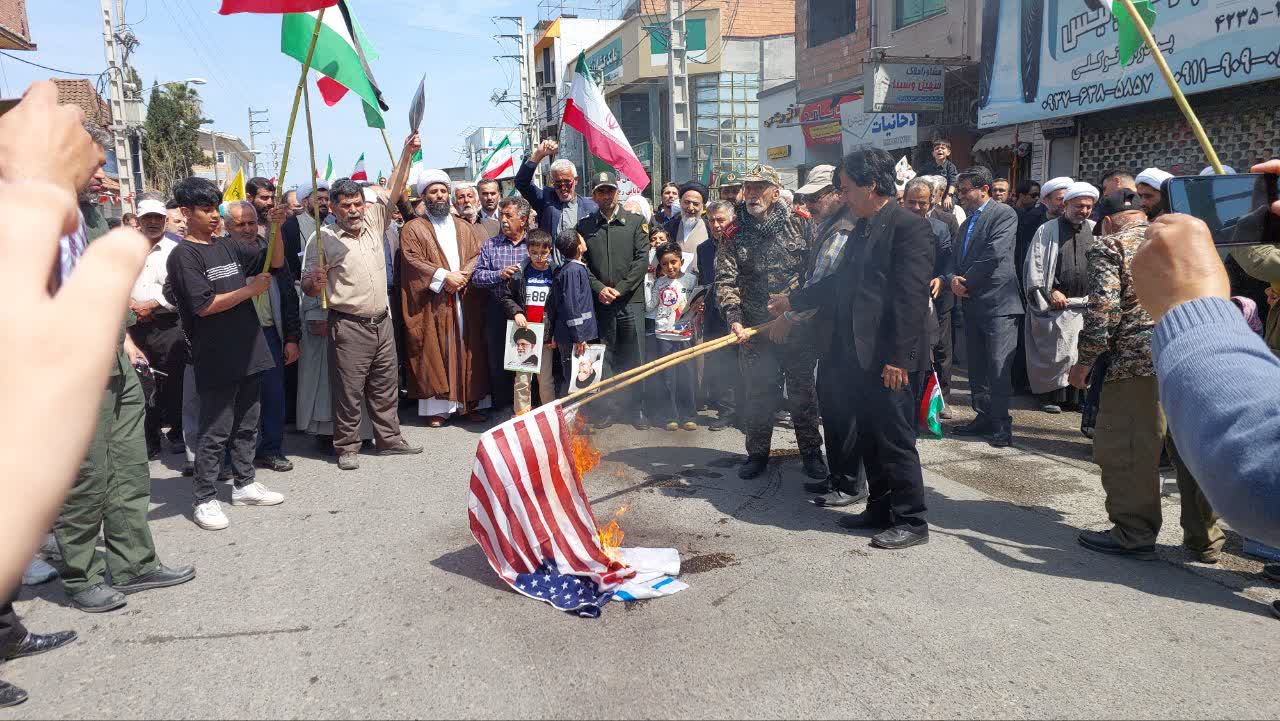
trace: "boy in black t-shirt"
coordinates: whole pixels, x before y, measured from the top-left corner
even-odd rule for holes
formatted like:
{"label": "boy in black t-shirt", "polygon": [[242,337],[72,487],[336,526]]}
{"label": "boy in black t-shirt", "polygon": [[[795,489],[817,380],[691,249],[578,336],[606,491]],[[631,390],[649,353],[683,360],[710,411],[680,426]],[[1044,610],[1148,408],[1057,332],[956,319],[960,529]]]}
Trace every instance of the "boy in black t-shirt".
{"label": "boy in black t-shirt", "polygon": [[[200,411],[194,474],[195,498],[194,521],[205,530],[220,530],[230,525],[216,497],[216,486],[228,445],[235,486],[232,496],[232,505],[275,505],[284,501],[283,495],[270,491],[255,481],[254,465],[260,409],[260,384],[262,372],[274,367],[251,298],[268,291],[273,276],[261,272],[266,252],[212,236],[218,226],[221,194],[213,182],[192,176],[174,188],[175,199],[188,221],[187,237],[173,249],[167,263],[170,289],[189,343]],[[271,266],[273,274],[284,267],[283,242],[276,242],[272,250]],[[287,211],[280,207],[269,216],[277,227]]]}

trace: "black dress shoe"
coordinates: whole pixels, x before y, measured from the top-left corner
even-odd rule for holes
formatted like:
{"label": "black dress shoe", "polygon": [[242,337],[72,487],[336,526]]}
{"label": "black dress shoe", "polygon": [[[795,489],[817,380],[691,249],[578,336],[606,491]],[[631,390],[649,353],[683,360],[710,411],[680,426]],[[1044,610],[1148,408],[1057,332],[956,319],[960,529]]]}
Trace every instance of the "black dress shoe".
{"label": "black dress shoe", "polygon": [[612,417],[607,416],[594,422],[593,425],[596,430],[604,430],[614,425],[614,421]]}
{"label": "black dress shoe", "polygon": [[890,550],[897,550],[928,543],[928,530],[921,532],[914,531],[907,527],[899,526],[884,531],[872,537],[871,545],[878,548]]}
{"label": "black dress shoe", "polygon": [[294,470],[294,465],[286,458],[282,455],[274,455],[270,456],[259,456],[254,458],[254,465],[257,467],[270,470],[274,472],[288,472]]}
{"label": "black dress shoe", "polygon": [[55,649],[65,645],[75,640],[77,636],[76,631],[63,631],[50,634],[41,635],[30,633],[12,650],[5,656],[5,660],[11,660],[38,655]]}
{"label": "black dress shoe", "polygon": [[71,596],[70,602],[73,607],[88,613],[102,613],[112,611],[122,607],[128,602],[123,594],[102,582],[83,590]]}
{"label": "black dress shoe", "polygon": [[[1280,601],[1272,601],[1271,608],[1273,615],[1280,619]],[[0,705],[4,705],[1,702]]]}
{"label": "black dress shoe", "polygon": [[968,423],[962,424],[953,428],[952,433],[959,436],[983,436],[991,434],[994,430],[992,426],[984,420],[975,420]]}
{"label": "black dress shoe", "polygon": [[27,692],[20,688],[4,681],[0,679],[0,708],[12,707],[25,702],[28,698]]}
{"label": "black dress shoe", "polygon": [[837,488],[837,479],[832,475],[828,475],[824,480],[812,482],[805,482],[803,485],[805,492],[820,494],[826,494],[831,492]]}
{"label": "black dress shoe", "polygon": [[764,473],[768,465],[768,456],[762,457],[749,457],[747,461],[741,466],[738,472],[739,478],[746,480],[757,478]]}
{"label": "black dress shoe", "polygon": [[129,594],[152,589],[174,586],[190,581],[195,577],[196,572],[193,566],[183,566],[176,568],[170,568],[160,563],[155,569],[125,583],[114,583],[114,588],[124,594]]}
{"label": "black dress shoe", "polygon": [[1114,555],[1125,556],[1141,560],[1156,560],[1154,544],[1134,547],[1126,547],[1119,543],[1110,532],[1086,531],[1078,533],[1078,542],[1087,549],[1097,552]]}
{"label": "black dress shoe", "polygon": [[1268,564],[1263,567],[1263,575],[1268,579],[1274,582],[1280,583],[1280,564]]}
{"label": "black dress shoe", "polygon": [[858,530],[873,529],[880,530],[888,528],[891,524],[888,518],[884,515],[872,513],[867,511],[858,514],[842,516],[837,523],[844,528],[854,530]]}
{"label": "black dress shoe", "polygon": [[640,414],[633,423],[633,427],[637,430],[642,431],[650,429],[650,425],[645,415]]}
{"label": "black dress shoe", "polygon": [[1012,444],[1012,434],[1008,431],[997,431],[990,436],[988,440],[989,445],[998,448],[1010,447]]}
{"label": "black dress shoe", "polygon": [[810,501],[815,505],[825,507],[842,507],[850,505],[866,500],[869,496],[865,491],[859,495],[847,493],[839,488],[826,494],[815,497]]}
{"label": "black dress shoe", "polygon": [[826,479],[829,474],[829,470],[820,451],[816,451],[803,454],[802,461],[804,471],[810,478],[817,479]]}
{"label": "black dress shoe", "polygon": [[727,429],[732,423],[732,418],[722,414],[708,424],[708,430],[717,432]]}

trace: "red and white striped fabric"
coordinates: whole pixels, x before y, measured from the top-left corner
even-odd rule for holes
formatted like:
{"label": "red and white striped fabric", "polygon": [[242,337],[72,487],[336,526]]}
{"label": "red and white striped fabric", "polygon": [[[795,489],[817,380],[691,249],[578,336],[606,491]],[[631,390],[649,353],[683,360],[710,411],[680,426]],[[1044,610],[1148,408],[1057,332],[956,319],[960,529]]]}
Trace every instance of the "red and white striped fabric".
{"label": "red and white striped fabric", "polygon": [[608,558],[599,542],[596,523],[577,471],[570,457],[569,439],[561,403],[553,403],[506,422],[481,435],[470,485],[469,518],[472,531],[494,570],[514,589],[517,575],[535,572],[545,559],[553,560],[561,574],[586,577],[595,582],[601,592],[611,590],[636,574],[634,570]]}

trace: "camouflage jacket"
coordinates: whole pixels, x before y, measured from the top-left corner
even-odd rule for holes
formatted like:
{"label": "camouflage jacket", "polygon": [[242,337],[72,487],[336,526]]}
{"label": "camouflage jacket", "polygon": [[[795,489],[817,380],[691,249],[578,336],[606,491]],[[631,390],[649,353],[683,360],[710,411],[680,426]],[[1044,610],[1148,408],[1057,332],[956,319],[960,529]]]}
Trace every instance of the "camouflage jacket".
{"label": "camouflage jacket", "polygon": [[809,265],[814,231],[811,221],[790,211],[784,203],[777,201],[769,210],[763,220],[757,220],[748,214],[743,204],[737,205],[738,231],[732,240],[725,243],[717,254],[715,268],[715,289],[717,302],[727,324],[742,323],[749,328],[771,320],[767,307],[770,294],[787,294],[800,287]]}
{"label": "camouflage jacket", "polygon": [[1155,322],[1139,303],[1133,284],[1131,266],[1133,256],[1143,242],[1148,225],[1147,221],[1137,221],[1113,234],[1097,238],[1087,253],[1089,269],[1089,305],[1084,317],[1084,327],[1078,339],[1079,364],[1091,366],[1102,353],[1110,352],[1111,358],[1105,381],[1113,381],[1136,377],[1150,377],[1155,375],[1151,346]]}

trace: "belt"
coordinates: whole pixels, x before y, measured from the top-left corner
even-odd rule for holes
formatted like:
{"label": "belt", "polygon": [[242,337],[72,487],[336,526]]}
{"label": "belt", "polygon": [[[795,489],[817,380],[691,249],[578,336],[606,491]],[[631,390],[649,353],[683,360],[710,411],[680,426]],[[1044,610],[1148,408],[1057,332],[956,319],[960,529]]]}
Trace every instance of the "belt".
{"label": "belt", "polygon": [[377,326],[389,316],[388,311],[384,311],[377,315],[371,318],[356,315],[334,310],[331,310],[330,313],[338,317],[354,321],[361,324],[372,326]]}

